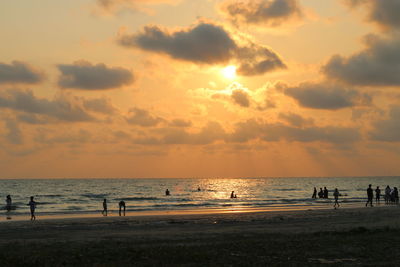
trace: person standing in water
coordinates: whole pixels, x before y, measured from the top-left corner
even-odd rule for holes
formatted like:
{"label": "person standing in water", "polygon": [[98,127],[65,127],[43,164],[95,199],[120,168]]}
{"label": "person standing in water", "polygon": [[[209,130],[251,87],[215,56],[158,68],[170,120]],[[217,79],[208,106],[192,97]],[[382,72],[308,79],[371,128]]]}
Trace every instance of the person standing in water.
{"label": "person standing in water", "polygon": [[12,208],[12,200],[10,195],[7,195],[6,200],[6,208],[7,212],[10,212]]}
{"label": "person standing in water", "polygon": [[165,194],[166,196],[170,196],[170,193],[169,189],[166,189]]}
{"label": "person standing in water", "polygon": [[124,201],[122,199],[119,203],[119,216],[121,216],[121,212],[123,208],[123,216],[125,216],[126,209],[126,205]]}
{"label": "person standing in water", "polygon": [[373,185],[369,184],[369,186],[367,190],[367,195],[368,199],[366,205],[365,205],[367,208],[368,204],[369,202],[370,204],[370,206],[373,207],[372,200],[373,202],[373,189],[370,187]]}
{"label": "person standing in water", "polygon": [[333,193],[335,201],[334,204],[334,208],[337,209],[335,208],[340,206],[338,200],[340,194],[339,193],[338,189],[336,188],[335,187],[334,193]]}
{"label": "person standing in water", "polygon": [[388,204],[389,204],[390,198],[391,189],[389,185],[388,184],[385,190],[385,203]]}
{"label": "person standing in water", "polygon": [[108,211],[107,208],[107,201],[105,198],[103,201],[103,209],[102,214],[103,216],[107,216]]}
{"label": "person standing in water", "polygon": [[36,205],[36,201],[35,203],[34,198],[32,195],[30,198],[30,202],[27,204],[30,206],[31,220],[32,222],[32,220],[36,220],[35,213]]}
{"label": "person standing in water", "polygon": [[319,198],[323,198],[324,193],[321,187],[319,193],[318,191],[318,196]]}
{"label": "person standing in water", "polygon": [[376,198],[376,203],[380,203],[381,190],[380,189],[378,185],[376,189],[375,188]]}
{"label": "person standing in water", "polygon": [[315,186],[314,189],[312,197],[314,199],[318,198],[316,197],[317,195],[317,190]]}
{"label": "person standing in water", "polygon": [[234,190],[233,192],[232,190],[230,197],[231,198],[235,198]]}
{"label": "person standing in water", "polygon": [[328,199],[328,196],[329,192],[327,188],[325,187],[324,186],[323,194],[323,198]]}

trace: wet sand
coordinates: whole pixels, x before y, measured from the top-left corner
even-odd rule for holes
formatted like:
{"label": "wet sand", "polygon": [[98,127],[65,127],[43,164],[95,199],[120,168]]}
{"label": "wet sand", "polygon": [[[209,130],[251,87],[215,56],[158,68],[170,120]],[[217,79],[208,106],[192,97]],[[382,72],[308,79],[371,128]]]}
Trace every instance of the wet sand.
{"label": "wet sand", "polygon": [[337,265],[378,265],[395,266],[400,264],[400,206],[380,206],[382,207],[342,209],[233,213],[211,214],[188,214],[145,216],[50,219],[33,221],[9,221],[0,223],[0,264],[11,266],[43,266],[92,265],[113,266],[151,266],[155,265],[168,266],[206,266],[210,265],[225,266],[266,266],[264,265],[307,266],[330,264]]}

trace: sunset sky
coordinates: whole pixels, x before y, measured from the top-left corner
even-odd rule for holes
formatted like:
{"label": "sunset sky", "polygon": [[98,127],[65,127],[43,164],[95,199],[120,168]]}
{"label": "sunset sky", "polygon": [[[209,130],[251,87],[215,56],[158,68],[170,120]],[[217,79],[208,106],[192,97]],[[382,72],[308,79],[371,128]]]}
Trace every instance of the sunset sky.
{"label": "sunset sky", "polygon": [[394,0],[78,0],[13,0],[0,2],[0,178],[179,177],[255,177],[400,175],[400,0]]}

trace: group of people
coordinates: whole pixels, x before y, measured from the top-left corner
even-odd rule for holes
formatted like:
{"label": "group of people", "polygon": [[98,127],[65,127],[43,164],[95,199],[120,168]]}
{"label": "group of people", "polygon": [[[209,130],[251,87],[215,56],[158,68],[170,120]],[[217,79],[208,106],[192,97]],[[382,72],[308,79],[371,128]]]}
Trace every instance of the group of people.
{"label": "group of people", "polygon": [[[118,205],[119,205],[119,216],[125,216],[126,212],[126,205],[125,201],[121,200]],[[103,209],[102,214],[103,216],[107,216],[108,214],[107,199],[104,199],[103,202]]]}
{"label": "group of people", "polygon": [[[35,212],[36,208],[36,204],[38,204],[34,201],[34,197],[32,196],[31,195],[29,203],[27,204],[30,208],[31,220],[36,220]],[[12,203],[12,199],[10,195],[7,195],[6,198],[6,204],[5,208],[8,214],[13,208]],[[11,217],[7,217],[8,219]]]}
{"label": "group of people", "polygon": [[[385,189],[384,194],[383,196],[386,204],[399,204],[399,193],[397,187],[393,187],[392,190],[388,184]],[[370,184],[367,190],[368,200],[366,204],[367,207],[369,203],[371,207],[372,205],[373,207],[372,203],[374,196],[373,192],[372,185]],[[375,201],[376,203],[380,203],[381,197],[382,195],[381,190],[378,185],[375,190]]]}
{"label": "group of people", "polygon": [[[327,188],[325,186],[324,189],[320,188],[320,192],[319,190],[318,195],[319,198],[323,198],[327,199],[329,194],[329,192]],[[318,198],[317,197],[317,190],[315,186],[314,189],[312,197],[314,199]]]}

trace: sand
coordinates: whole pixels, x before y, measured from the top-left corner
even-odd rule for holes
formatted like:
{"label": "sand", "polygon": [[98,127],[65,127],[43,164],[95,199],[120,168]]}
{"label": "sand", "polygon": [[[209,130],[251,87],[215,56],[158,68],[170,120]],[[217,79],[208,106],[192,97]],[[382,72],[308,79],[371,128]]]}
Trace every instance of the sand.
{"label": "sand", "polygon": [[0,223],[0,265],[5,266],[66,266],[70,265],[103,266],[209,266],[253,266],[280,265],[284,266],[343,265],[400,266],[400,206],[382,206],[371,208],[332,209],[320,210],[286,211],[209,214],[187,214],[147,216],[80,218],[48,219],[32,221],[8,221]]}

